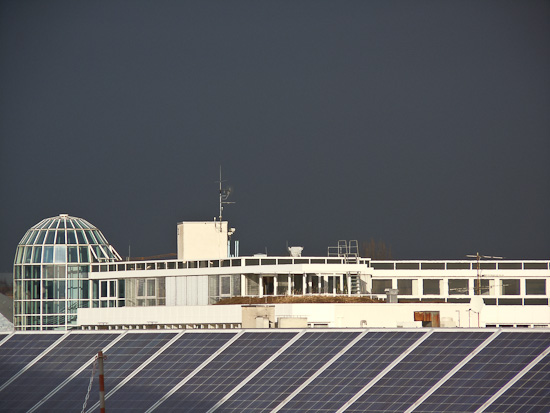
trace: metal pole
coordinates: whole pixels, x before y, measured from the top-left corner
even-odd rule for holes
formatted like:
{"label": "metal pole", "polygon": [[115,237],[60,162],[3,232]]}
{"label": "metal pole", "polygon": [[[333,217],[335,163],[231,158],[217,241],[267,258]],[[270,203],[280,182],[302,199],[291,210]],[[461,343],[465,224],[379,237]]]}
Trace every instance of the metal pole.
{"label": "metal pole", "polygon": [[98,360],[99,374],[99,389],[100,407],[100,411],[101,413],[105,413],[105,402],[104,373],[104,363],[103,365],[104,357],[102,351],[99,351],[97,356]]}

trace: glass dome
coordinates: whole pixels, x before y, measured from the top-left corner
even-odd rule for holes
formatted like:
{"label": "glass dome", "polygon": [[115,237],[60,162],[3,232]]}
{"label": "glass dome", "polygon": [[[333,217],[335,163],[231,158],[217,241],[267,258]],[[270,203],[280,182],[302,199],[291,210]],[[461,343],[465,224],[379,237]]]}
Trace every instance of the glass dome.
{"label": "glass dome", "polygon": [[90,263],[120,261],[121,257],[97,228],[84,219],[62,214],[56,217],[47,218],[30,228],[22,238],[17,247],[14,263],[14,324],[17,329],[62,329],[76,324],[76,308],[90,307],[90,301],[97,287],[88,277]]}

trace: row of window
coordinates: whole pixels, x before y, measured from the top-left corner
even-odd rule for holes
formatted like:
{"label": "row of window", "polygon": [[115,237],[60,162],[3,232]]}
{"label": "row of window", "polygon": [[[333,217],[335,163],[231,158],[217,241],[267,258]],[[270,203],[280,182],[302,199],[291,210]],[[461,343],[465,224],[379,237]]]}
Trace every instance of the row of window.
{"label": "row of window", "polygon": [[[500,295],[521,295],[521,279],[500,279],[498,286],[493,279],[481,279],[481,284],[475,279],[472,287],[469,279],[447,279],[447,295],[470,295],[472,290],[474,295],[495,295],[494,288],[500,288]],[[407,279],[397,279],[397,286],[399,295],[442,295],[442,279],[422,279],[422,292],[421,294],[418,287],[419,280]],[[526,295],[546,295],[546,279],[525,279],[524,290]],[[393,289],[393,279],[376,279],[372,281],[372,294],[385,294],[387,289]]]}
{"label": "row of window", "polygon": [[[347,264],[344,258],[288,258],[240,258],[216,260],[182,261],[160,261],[138,262],[96,265],[91,268],[93,272],[127,271],[142,270],[185,269],[231,267],[269,265],[323,264]],[[372,262],[371,267],[377,270],[456,270],[460,269],[469,270],[474,270],[478,267],[476,263],[462,262],[412,262]],[[485,270],[517,270],[548,269],[548,262],[512,262],[490,263],[480,263],[480,269]],[[359,264],[369,265],[369,260],[360,260]]]}
{"label": "row of window", "polygon": [[[462,269],[469,270],[469,269],[476,270],[478,267],[478,262],[391,262],[372,262],[371,265],[374,269],[381,270],[464,270]],[[482,270],[506,270],[539,269],[548,269],[548,262],[505,262],[479,262],[479,269]]]}
{"label": "row of window", "polygon": [[[142,270],[184,269],[205,268],[234,267],[241,267],[243,263],[241,258],[234,259],[212,260],[188,261],[161,261],[141,262],[95,265],[92,268],[92,272],[127,271]],[[345,260],[338,258],[278,258],[258,259],[244,259],[244,266],[269,265],[316,264],[344,264]],[[368,261],[363,262],[363,264],[367,263]]]}
{"label": "row of window", "polygon": [[104,261],[107,260],[111,261],[116,258],[109,247],[97,245],[73,246],[59,245],[53,246],[19,246],[16,253],[15,264],[48,263],[84,263]]}
{"label": "row of window", "polygon": [[85,230],[60,229],[56,230],[29,230],[20,243],[20,245],[47,244],[53,245],[54,244],[108,244],[106,240],[100,232],[96,230]]}
{"label": "row of window", "polygon": [[15,266],[14,271],[14,279],[18,280],[22,279],[26,280],[31,279],[48,279],[57,278],[61,279],[70,278],[87,278],[89,271],[89,265],[27,265],[25,266]]}
{"label": "row of window", "polygon": [[47,218],[43,220],[33,227],[33,229],[54,229],[58,228],[62,229],[66,228],[87,229],[95,229],[95,227],[88,222],[80,218],[74,217],[70,217],[66,215],[61,216],[53,219],[51,218]]}
{"label": "row of window", "polygon": [[16,280],[14,287],[14,300],[60,300],[67,299],[71,300],[80,299],[121,298],[125,298],[125,284],[124,280],[105,280],[87,280],[72,279],[68,280]]}

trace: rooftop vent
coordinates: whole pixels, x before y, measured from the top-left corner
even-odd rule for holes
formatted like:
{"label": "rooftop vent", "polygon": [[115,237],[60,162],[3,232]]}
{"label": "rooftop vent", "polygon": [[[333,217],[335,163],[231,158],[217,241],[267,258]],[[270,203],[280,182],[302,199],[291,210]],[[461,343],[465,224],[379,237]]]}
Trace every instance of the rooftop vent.
{"label": "rooftop vent", "polygon": [[288,247],[288,250],[291,257],[301,257],[303,249],[303,247],[299,246],[291,246],[293,247]]}

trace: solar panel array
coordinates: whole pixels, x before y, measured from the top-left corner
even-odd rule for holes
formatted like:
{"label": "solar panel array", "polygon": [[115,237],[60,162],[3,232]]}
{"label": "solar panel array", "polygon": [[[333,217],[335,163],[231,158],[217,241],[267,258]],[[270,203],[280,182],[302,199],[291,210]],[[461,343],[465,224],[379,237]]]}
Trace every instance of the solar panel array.
{"label": "solar panel array", "polygon": [[304,329],[268,330],[129,330],[17,333],[0,336],[0,411],[82,411],[86,400],[86,411],[99,411],[98,371],[95,356],[100,349],[105,355],[106,407],[108,411],[264,412],[275,411],[361,412],[366,411],[410,412],[469,411],[506,412],[548,412],[550,408],[550,331],[527,329],[340,329],[322,330]]}

